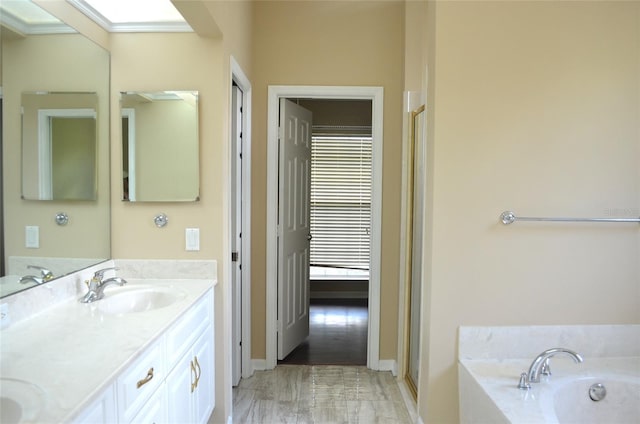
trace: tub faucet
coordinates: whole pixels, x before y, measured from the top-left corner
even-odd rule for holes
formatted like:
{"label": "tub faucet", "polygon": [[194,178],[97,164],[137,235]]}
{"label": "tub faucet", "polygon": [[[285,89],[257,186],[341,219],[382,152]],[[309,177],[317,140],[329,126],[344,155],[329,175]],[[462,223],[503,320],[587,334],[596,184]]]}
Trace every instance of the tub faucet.
{"label": "tub faucet", "polygon": [[83,303],[90,303],[102,299],[104,296],[104,290],[106,286],[113,284],[117,284],[121,286],[127,283],[122,277],[114,277],[103,279],[106,271],[119,269],[117,268],[105,268],[96,271],[91,279],[86,282],[88,286],[88,291],[80,301]]}
{"label": "tub faucet", "polygon": [[527,373],[522,373],[518,387],[522,389],[529,389],[530,387],[529,383],[540,383],[540,375],[543,371],[547,374],[550,374],[549,367],[549,360],[550,358],[559,354],[567,354],[573,359],[575,363],[579,363],[583,362],[583,358],[577,353],[571,350],[563,348],[552,348],[540,353],[532,362]]}

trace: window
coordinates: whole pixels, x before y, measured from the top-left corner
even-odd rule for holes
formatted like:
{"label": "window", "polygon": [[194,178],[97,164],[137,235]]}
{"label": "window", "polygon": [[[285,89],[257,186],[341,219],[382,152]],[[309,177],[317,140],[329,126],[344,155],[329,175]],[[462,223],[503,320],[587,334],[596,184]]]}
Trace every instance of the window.
{"label": "window", "polygon": [[313,237],[311,241],[311,266],[369,270],[370,245],[372,164],[372,138],[369,130],[367,135],[345,135],[343,130],[342,135],[327,135],[315,130],[312,139],[311,179],[311,230]]}

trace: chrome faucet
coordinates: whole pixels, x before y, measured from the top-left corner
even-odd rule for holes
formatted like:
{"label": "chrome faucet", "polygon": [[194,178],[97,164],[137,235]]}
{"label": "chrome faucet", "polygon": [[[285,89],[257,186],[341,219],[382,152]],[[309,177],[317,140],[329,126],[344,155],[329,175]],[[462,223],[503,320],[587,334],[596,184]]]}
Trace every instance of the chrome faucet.
{"label": "chrome faucet", "polygon": [[29,282],[33,282],[39,285],[45,282],[47,282],[54,278],[54,276],[51,271],[43,267],[38,266],[34,265],[28,265],[27,268],[40,270],[41,277],[39,277],[32,275],[28,275],[24,276],[19,279],[19,283],[24,284]]}
{"label": "chrome faucet", "polygon": [[545,374],[550,375],[549,360],[550,358],[559,354],[564,354],[568,355],[573,359],[575,363],[582,363],[583,359],[579,354],[571,350],[563,348],[552,348],[540,353],[532,362],[527,373],[522,373],[518,387],[521,389],[530,389],[530,383],[540,383],[540,374]]}
{"label": "chrome faucet", "polygon": [[114,277],[103,279],[105,272],[118,269],[119,268],[105,268],[96,271],[91,279],[85,282],[88,287],[88,291],[80,301],[83,303],[90,303],[102,299],[104,296],[104,290],[106,286],[113,284],[117,284],[121,286],[127,283],[122,277]]}

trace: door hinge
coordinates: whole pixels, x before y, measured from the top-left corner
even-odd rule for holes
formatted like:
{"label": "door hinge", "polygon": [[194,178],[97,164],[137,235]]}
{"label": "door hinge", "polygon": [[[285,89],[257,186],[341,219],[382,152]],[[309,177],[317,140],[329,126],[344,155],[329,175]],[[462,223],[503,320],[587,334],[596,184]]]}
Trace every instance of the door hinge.
{"label": "door hinge", "polygon": [[231,254],[231,258],[232,262],[237,262],[238,260],[239,255],[238,252],[232,252]]}

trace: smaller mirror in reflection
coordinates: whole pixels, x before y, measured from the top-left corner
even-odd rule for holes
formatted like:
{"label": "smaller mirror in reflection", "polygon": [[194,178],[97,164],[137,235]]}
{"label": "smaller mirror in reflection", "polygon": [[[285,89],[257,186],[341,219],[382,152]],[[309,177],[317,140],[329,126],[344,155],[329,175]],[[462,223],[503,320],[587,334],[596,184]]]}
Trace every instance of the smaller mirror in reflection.
{"label": "smaller mirror in reflection", "polygon": [[198,130],[198,91],[179,91],[133,92],[121,92],[123,167],[123,201],[196,201],[199,197],[199,153]]}
{"label": "smaller mirror in reflection", "polygon": [[24,92],[22,98],[22,198],[29,200],[95,200],[97,193],[97,109],[98,99],[96,93],[62,92]]}

